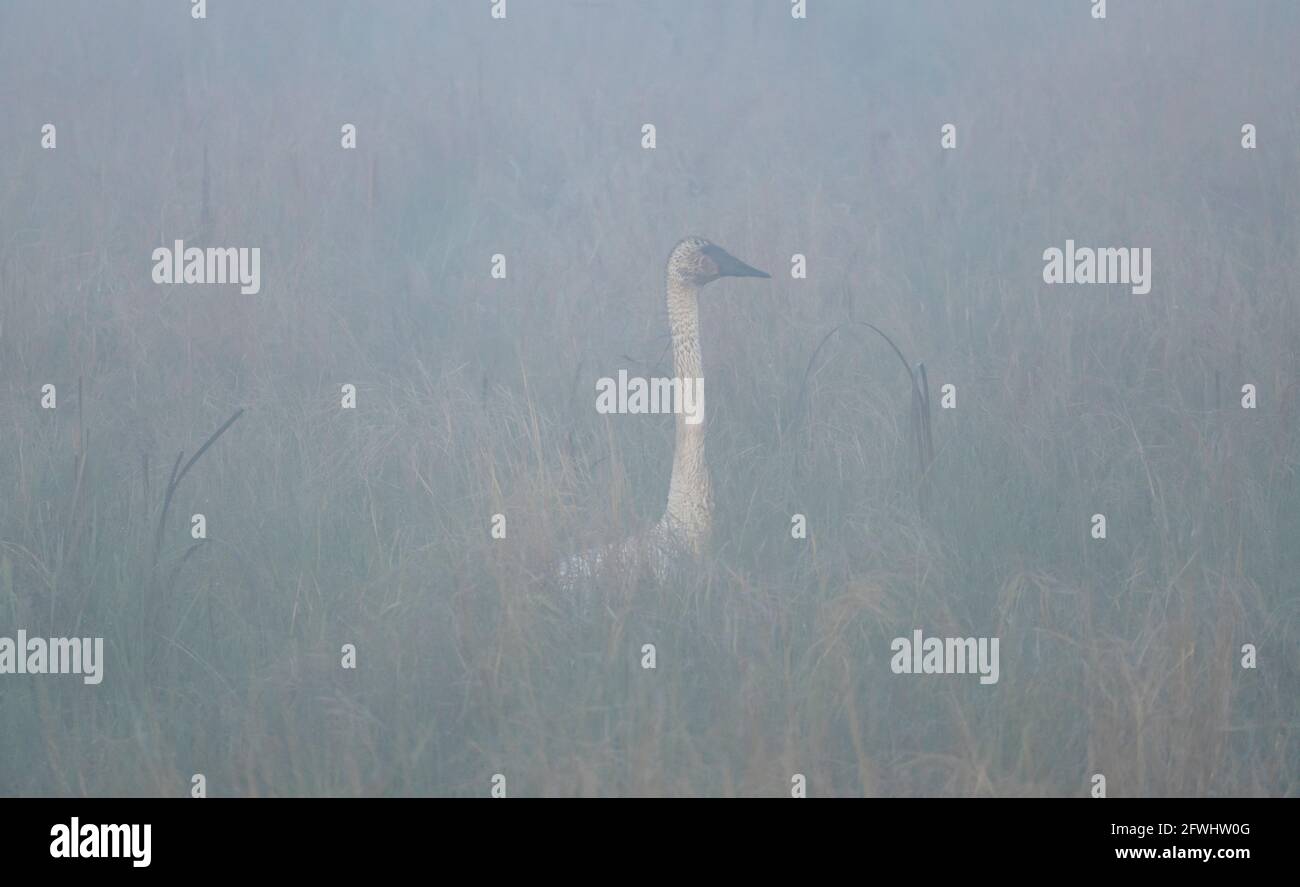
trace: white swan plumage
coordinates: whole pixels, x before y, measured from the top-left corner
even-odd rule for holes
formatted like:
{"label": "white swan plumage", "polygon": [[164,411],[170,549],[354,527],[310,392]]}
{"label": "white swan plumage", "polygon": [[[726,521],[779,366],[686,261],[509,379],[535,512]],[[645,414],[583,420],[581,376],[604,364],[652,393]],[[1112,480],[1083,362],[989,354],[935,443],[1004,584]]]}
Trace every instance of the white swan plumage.
{"label": "white swan plumage", "polygon": [[[562,586],[571,588],[614,568],[648,572],[661,582],[676,564],[702,555],[708,543],[713,525],[713,492],[704,449],[705,435],[703,383],[696,413],[690,419],[680,411],[676,414],[675,448],[666,506],[662,517],[644,532],[614,544],[583,552],[561,561],[556,572]],[[700,346],[699,295],[704,286],[722,277],[771,277],[766,273],[750,266],[704,238],[690,235],[676,243],[667,261],[665,287],[672,344],[674,377],[686,385],[688,380],[703,379],[702,351]]]}

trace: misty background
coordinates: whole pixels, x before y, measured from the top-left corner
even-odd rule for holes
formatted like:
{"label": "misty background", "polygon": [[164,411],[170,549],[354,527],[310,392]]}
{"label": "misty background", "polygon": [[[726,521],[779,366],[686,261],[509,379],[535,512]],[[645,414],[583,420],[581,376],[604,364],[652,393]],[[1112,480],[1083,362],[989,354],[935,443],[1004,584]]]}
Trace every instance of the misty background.
{"label": "misty background", "polygon": [[[810,2],[807,20],[792,20],[789,2],[510,2],[503,21],[483,2],[209,2],[203,22],[182,2],[61,2],[0,4],[0,635],[104,636],[104,681],[0,674],[0,792],[13,795],[186,794],[200,772],[212,795],[486,794],[500,772],[514,795],[787,795],[798,772],[812,795],[1085,795],[1100,772],[1110,795],[1295,795],[1300,788],[1300,435],[1297,431],[1300,79],[1294,46],[1300,10],[1293,2],[1118,2],[1097,22],[1087,2]],[[672,417],[596,414],[596,378],[672,374],[662,277],[669,249],[687,233],[706,236],[774,279],[713,283],[701,300],[710,464],[718,502],[712,552],[669,586],[609,575],[580,610],[545,580],[556,558],[644,527],[661,515],[673,452]],[[893,675],[889,641],[919,628],[932,635],[1001,637],[1000,678]],[[261,291],[152,283],[153,248],[185,245],[261,248]],[[1043,249],[1150,246],[1153,287],[1043,285]],[[936,460],[919,482],[907,373],[880,339],[845,321],[875,323],[928,373]],[[164,514],[169,472],[238,409],[245,411],[179,482]],[[956,409],[937,409],[942,384],[956,385]],[[807,255],[808,279],[790,279],[792,254]],[[808,539],[791,539],[792,514],[808,516]],[[208,539],[190,539],[193,513],[207,516]],[[508,279],[489,277],[492,254],[507,256]],[[957,126],[957,149],[940,150],[943,124]],[[357,385],[357,409],[339,409],[345,383]],[[45,383],[57,385],[58,409],[40,409]],[[1258,148],[1242,150],[1242,124],[1258,127]],[[1101,512],[1109,538],[1091,539],[1089,517]],[[1258,409],[1240,408],[1245,383],[1258,387]],[[357,126],[357,150],[339,147],[345,123]],[[41,149],[43,124],[57,125],[57,149]],[[357,669],[340,667],[342,644],[356,645]],[[507,539],[489,537],[495,513],[507,516]],[[1258,669],[1241,667],[1243,644],[1258,648]],[[640,147],[644,123],[656,125],[657,148]],[[640,667],[645,643],[656,645],[657,668]]]}

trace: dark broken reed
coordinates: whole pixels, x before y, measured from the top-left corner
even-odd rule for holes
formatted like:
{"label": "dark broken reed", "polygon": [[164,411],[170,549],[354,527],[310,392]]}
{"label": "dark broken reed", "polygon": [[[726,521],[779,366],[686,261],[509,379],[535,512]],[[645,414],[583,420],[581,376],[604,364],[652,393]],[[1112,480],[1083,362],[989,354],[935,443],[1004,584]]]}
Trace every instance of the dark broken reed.
{"label": "dark broken reed", "polygon": [[918,455],[918,500],[921,511],[925,512],[928,508],[930,491],[929,486],[930,470],[935,457],[932,433],[931,412],[928,383],[928,376],[923,362],[919,362],[911,373],[913,384],[911,422]]}
{"label": "dark broken reed", "polygon": [[930,468],[935,458],[932,432],[931,409],[928,387],[928,378],[924,363],[920,362],[913,367],[893,340],[882,330],[869,322],[859,321],[846,321],[832,328],[821,340],[811,356],[800,385],[799,398],[795,408],[793,421],[797,422],[801,418],[809,379],[822,349],[834,335],[846,326],[863,326],[873,331],[887,343],[899,359],[908,375],[911,386],[911,401],[910,424],[917,455],[917,485],[918,505],[923,512],[928,505]]}
{"label": "dark broken reed", "polygon": [[[152,562],[152,567],[156,568],[161,548],[165,521],[174,494],[179,484],[194,465],[215,442],[243,413],[244,409],[240,408],[216,430],[188,461],[180,468],[184,451],[179,452],[171,473],[165,492],[162,509],[157,526]],[[192,546],[182,559],[182,564],[193,551],[196,546]]]}

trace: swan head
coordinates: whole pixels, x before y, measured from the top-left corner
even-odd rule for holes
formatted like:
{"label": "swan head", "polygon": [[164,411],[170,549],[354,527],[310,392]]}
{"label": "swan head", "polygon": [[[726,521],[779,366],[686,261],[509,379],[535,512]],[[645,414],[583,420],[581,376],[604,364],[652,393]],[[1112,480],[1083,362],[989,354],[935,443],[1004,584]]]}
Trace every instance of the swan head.
{"label": "swan head", "polygon": [[747,277],[770,278],[769,274],[753,267],[736,258],[722,248],[702,237],[691,236],[683,239],[674,247],[668,262],[668,276],[672,279],[699,287],[703,286],[722,277]]}

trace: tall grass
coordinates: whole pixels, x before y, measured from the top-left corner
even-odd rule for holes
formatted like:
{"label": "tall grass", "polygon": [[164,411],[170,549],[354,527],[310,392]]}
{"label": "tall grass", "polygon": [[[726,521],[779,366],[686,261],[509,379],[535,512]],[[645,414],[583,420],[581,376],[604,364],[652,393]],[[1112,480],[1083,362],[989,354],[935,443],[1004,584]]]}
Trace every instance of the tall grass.
{"label": "tall grass", "polygon": [[[1102,772],[1111,795],[1295,795],[1300,789],[1298,314],[1295,12],[1288,4],[1140,3],[1096,26],[1073,4],[827,4],[795,26],[781,4],[513,4],[503,24],[473,5],[230,4],[201,25],[164,3],[107,11],[92,3],[4,9],[0,50],[0,633],[105,636],[105,681],[0,676],[0,793],[183,795],[200,772],[214,795],[486,794],[492,773],[506,774],[510,794],[787,794],[797,772],[817,795],[1083,795]],[[672,453],[671,418],[597,415],[593,382],[620,369],[668,372],[661,264],[684,233],[703,233],[775,277],[770,285],[715,283],[701,307],[718,538],[697,573],[660,587],[607,575],[586,611],[566,606],[544,579],[557,557],[642,527],[661,513]],[[149,254],[171,240],[262,247],[263,293],[151,284]],[[1153,247],[1154,290],[1042,286],[1040,252],[1070,237],[1085,245]],[[1001,637],[1001,681],[892,675],[889,641],[911,633]],[[920,440],[914,384],[875,334],[850,321],[874,323],[926,370],[925,397],[956,384],[957,409],[931,409]],[[236,409],[245,411],[165,496],[174,452],[195,452]],[[938,150],[942,122],[959,124],[959,151]],[[59,149],[39,150],[39,125],[59,124]],[[1259,149],[1239,148],[1240,123],[1259,125]],[[339,150],[341,123],[359,126],[358,150]],[[792,253],[808,255],[807,282],[785,273]],[[659,148],[640,150],[641,123],[658,124]],[[1109,539],[1089,538],[1092,513],[1108,515]],[[206,514],[209,539],[193,546],[192,513]],[[358,409],[340,410],[341,384],[358,385]],[[508,280],[487,277],[495,252],[508,255]],[[38,408],[44,383],[58,385],[59,409]],[[1259,386],[1258,410],[1238,406],[1245,382]],[[791,539],[792,514],[808,516],[808,539]],[[1245,643],[1259,648],[1259,669],[1240,668]],[[494,513],[506,515],[507,539],[490,538]],[[656,645],[657,669],[641,668],[642,645]],[[350,642],[359,667],[339,667]]]}

